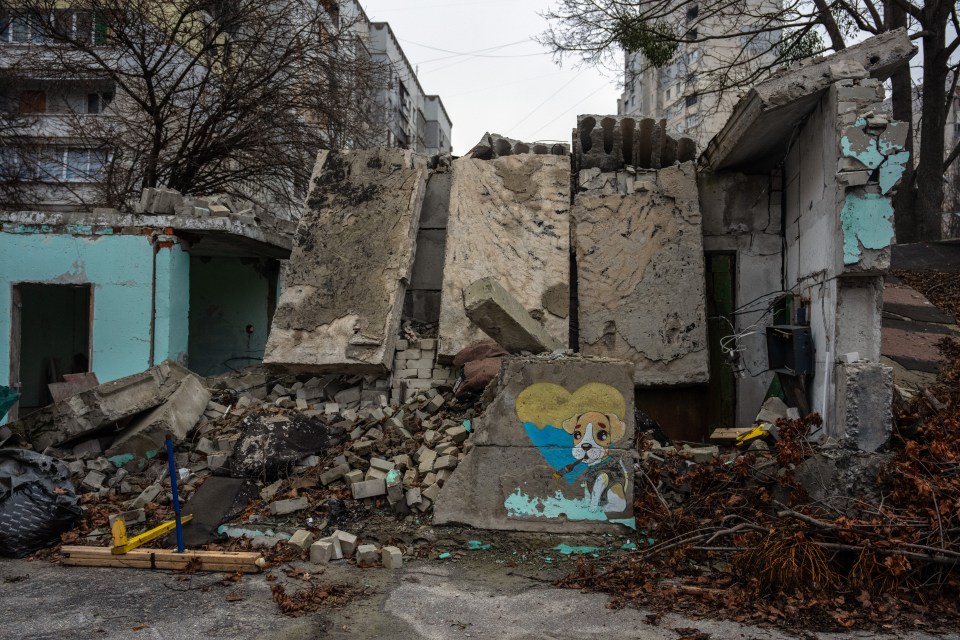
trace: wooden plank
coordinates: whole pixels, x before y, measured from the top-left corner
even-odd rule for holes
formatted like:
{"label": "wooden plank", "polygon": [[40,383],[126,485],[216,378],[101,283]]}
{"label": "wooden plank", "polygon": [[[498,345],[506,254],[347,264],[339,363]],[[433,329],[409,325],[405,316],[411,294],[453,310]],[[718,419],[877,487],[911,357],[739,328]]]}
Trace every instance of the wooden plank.
{"label": "wooden plank", "polygon": [[710,438],[711,441],[719,443],[732,443],[736,441],[737,437],[752,431],[754,427],[750,427],[746,428],[720,428],[716,429],[711,433]]}
{"label": "wooden plank", "polygon": [[182,570],[192,563],[192,568],[201,571],[218,571],[252,573],[260,572],[260,568],[256,563],[262,557],[260,553],[254,552],[187,551],[182,554],[170,550],[136,549],[125,554],[113,555],[110,548],[65,546],[60,549],[65,556],[63,564],[73,566],[91,566],[151,569]]}

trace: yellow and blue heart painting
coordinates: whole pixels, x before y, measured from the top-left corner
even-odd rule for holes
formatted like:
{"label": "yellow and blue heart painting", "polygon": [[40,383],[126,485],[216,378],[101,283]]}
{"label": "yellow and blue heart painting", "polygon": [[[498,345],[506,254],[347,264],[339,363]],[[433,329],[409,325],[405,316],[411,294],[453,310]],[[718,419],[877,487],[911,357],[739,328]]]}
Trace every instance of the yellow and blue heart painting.
{"label": "yellow and blue heart painting", "polygon": [[517,416],[531,441],[554,471],[553,476],[558,486],[553,495],[529,496],[520,486],[506,498],[504,505],[509,516],[555,518],[563,516],[570,520],[610,521],[635,527],[634,518],[629,518],[633,469],[632,458],[623,454],[631,445],[626,440],[626,401],[616,388],[600,383],[587,383],[572,393],[560,385],[549,383],[537,383],[527,387],[518,395],[515,407]]}

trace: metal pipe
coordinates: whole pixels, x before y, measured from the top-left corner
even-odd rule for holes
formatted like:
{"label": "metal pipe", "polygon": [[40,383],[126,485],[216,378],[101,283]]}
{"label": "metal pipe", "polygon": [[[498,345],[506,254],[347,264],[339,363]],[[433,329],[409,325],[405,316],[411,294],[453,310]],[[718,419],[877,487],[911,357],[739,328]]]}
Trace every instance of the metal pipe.
{"label": "metal pipe", "polygon": [[173,442],[171,436],[167,435],[165,440],[171,483],[172,500],[175,514],[177,549],[177,553],[183,553],[184,549],[181,514],[178,491],[176,463],[174,457],[174,453]]}

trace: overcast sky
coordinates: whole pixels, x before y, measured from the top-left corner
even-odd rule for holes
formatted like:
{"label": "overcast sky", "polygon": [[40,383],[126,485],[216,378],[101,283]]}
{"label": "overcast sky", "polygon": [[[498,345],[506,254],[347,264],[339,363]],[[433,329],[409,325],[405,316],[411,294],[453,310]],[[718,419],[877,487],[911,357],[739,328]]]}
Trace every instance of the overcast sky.
{"label": "overcast sky", "polygon": [[615,114],[620,90],[615,79],[594,68],[576,68],[572,60],[559,67],[546,50],[530,39],[546,29],[546,21],[539,15],[551,5],[550,0],[360,0],[371,21],[389,21],[411,64],[419,68],[418,76],[426,93],[440,96],[453,123],[453,153],[460,156],[474,146],[486,130],[528,142],[547,140],[569,142],[577,114],[596,113]]}

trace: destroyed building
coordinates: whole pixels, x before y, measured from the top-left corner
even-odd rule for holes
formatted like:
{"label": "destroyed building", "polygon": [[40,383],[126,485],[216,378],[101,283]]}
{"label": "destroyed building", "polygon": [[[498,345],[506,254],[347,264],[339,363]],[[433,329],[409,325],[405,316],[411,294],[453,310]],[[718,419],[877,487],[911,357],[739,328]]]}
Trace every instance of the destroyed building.
{"label": "destroyed building", "polygon": [[[11,338],[0,342],[0,385],[17,389],[22,397],[10,416],[17,417],[93,385],[136,374],[165,360],[175,361],[204,376],[248,366],[262,358],[279,287],[280,262],[289,256],[294,224],[223,198],[185,198],[173,191],[145,190],[140,214],[122,214],[112,210],[66,213],[43,211],[21,211],[0,213],[0,333]],[[91,372],[97,377],[91,382],[64,382],[66,376]]]}
{"label": "destroyed building", "polygon": [[[263,501],[273,500],[279,487],[270,434],[279,431],[312,441],[278,457],[282,468],[323,466],[321,484],[344,483],[355,500],[384,499],[396,513],[433,513],[433,523],[548,532],[617,530],[634,525],[636,434],[656,426],[673,442],[701,443],[718,427],[750,427],[794,415],[820,414],[827,436],[854,450],[873,452],[885,446],[891,431],[891,371],[880,360],[880,309],[893,238],[891,197],[910,155],[904,151],[906,129],[882,111],[883,79],[916,51],[903,30],[880,35],[833,56],[785,70],[750,90],[699,159],[693,139],[673,137],[662,119],[580,115],[570,146],[530,144],[488,133],[470,153],[457,159],[386,148],[319,153],[296,232],[239,214],[213,215],[213,207],[184,199],[171,211],[166,191],[144,194],[143,213],[117,224],[16,214],[0,236],[22,255],[42,243],[65,243],[70,250],[56,273],[31,276],[48,286],[70,286],[76,312],[61,317],[118,339],[128,335],[95,305],[114,287],[148,294],[123,302],[140,313],[137,346],[120,350],[130,360],[109,377],[155,369],[125,380],[124,430],[112,432],[104,450],[112,464],[125,469],[149,469],[166,432],[181,439],[196,426],[202,444],[184,455],[207,473],[257,468]],[[222,281],[235,278],[227,269],[259,272],[249,260],[281,260],[288,251],[282,286],[268,284],[250,307],[272,319],[262,342],[241,339],[248,323],[236,316],[227,327],[233,341],[214,355],[213,329],[178,307],[209,259],[224,261]],[[120,419],[102,407],[115,390],[101,384],[20,420],[17,433],[38,449],[71,445]],[[286,382],[215,383],[231,404],[212,404],[202,383],[167,358],[202,373],[261,348],[265,369]],[[148,257],[145,279],[130,267],[100,284],[97,249],[122,241]],[[205,293],[239,309],[237,287],[213,286]],[[304,499],[272,501],[271,514],[308,508]],[[5,251],[4,275],[27,265]],[[205,437],[220,425],[230,433],[215,444]],[[137,403],[137,388],[151,388],[147,404]],[[96,367],[104,367],[110,354],[93,353]],[[458,403],[467,391],[474,391],[469,408]],[[712,460],[716,448],[690,454]]]}

